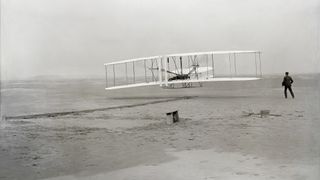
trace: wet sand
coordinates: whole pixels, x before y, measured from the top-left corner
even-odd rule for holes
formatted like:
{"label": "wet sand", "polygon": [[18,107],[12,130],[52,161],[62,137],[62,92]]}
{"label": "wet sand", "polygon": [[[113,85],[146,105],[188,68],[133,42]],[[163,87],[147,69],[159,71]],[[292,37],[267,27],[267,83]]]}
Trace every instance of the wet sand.
{"label": "wet sand", "polygon": [[[103,111],[84,112],[52,117],[41,117],[25,119],[15,118],[1,121],[0,142],[0,179],[134,179],[291,179],[319,179],[320,175],[320,129],[319,112],[320,104],[319,83],[318,79],[307,79],[299,78],[294,88],[296,99],[284,99],[277,79],[268,80],[243,84],[209,84],[202,88],[183,89],[180,93],[175,90],[157,90],[148,93],[150,98],[143,96],[144,88],[136,89],[137,94],[129,94],[125,91],[105,95],[113,101],[120,99],[122,104],[126,100],[134,103],[159,101],[167,99],[172,101],[165,101],[157,103],[147,103],[143,105],[110,109]],[[167,125],[165,113],[174,110],[179,110],[180,122],[172,125]],[[262,117],[258,114],[262,110],[269,110],[274,115]],[[171,99],[175,97],[192,97],[187,99]]]}

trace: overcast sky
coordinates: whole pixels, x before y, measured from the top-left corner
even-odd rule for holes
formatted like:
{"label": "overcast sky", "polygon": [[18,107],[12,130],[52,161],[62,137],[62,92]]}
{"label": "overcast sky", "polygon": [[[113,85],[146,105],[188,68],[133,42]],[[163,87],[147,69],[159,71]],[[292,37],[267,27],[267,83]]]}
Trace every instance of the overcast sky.
{"label": "overcast sky", "polygon": [[26,78],[37,76],[56,75],[70,77],[99,76],[104,77],[104,70],[103,63],[124,59],[172,53],[177,53],[218,50],[263,50],[263,73],[281,73],[288,71],[295,73],[305,73],[320,72],[320,55],[319,51],[320,34],[320,0],[1,0],[1,68],[2,78],[6,80]]}

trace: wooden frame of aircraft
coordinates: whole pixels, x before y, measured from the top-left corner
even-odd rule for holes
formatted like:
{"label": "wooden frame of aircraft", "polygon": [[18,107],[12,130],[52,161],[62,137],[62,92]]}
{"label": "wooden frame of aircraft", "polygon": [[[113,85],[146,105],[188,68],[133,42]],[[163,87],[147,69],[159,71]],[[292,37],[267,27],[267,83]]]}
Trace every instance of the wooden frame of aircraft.
{"label": "wooden frame of aircraft", "polygon": [[[262,77],[261,64],[261,51],[211,51],[209,52],[203,52],[166,55],[132,59],[108,63],[104,63],[106,76],[106,90],[111,90],[115,89],[160,85],[160,87],[171,88],[178,84],[185,88],[192,86],[192,83],[199,83],[201,87],[203,82],[226,81],[242,81],[257,80]],[[237,62],[240,55],[246,55],[244,59],[241,59],[242,63],[245,61],[247,66],[253,67],[251,71],[244,74],[239,73]],[[216,65],[223,61],[228,62],[223,67]],[[249,58],[255,61],[251,63],[255,66],[247,64]],[[217,73],[218,70],[224,70],[224,73]],[[218,56],[223,56],[222,60],[218,58]]]}

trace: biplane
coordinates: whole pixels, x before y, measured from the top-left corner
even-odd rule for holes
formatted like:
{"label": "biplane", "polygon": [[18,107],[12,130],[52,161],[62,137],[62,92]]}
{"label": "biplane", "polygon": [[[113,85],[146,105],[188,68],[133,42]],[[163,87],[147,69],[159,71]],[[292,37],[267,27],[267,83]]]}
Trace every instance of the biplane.
{"label": "biplane", "polygon": [[180,54],[174,54],[124,60],[104,64],[105,68],[106,82],[106,90],[137,87],[144,86],[153,86],[158,85],[164,88],[175,88],[179,87],[186,88],[192,87],[198,84],[201,87],[203,82],[226,81],[248,81],[261,79],[262,75],[261,64],[261,51],[211,51],[209,52],[186,53]]}

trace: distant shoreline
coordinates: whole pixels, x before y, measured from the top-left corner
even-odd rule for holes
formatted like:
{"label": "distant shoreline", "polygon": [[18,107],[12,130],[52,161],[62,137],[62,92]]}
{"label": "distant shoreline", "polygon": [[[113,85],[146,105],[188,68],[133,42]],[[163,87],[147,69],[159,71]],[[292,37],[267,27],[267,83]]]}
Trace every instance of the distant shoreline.
{"label": "distant shoreline", "polygon": [[[1,79],[1,82],[5,83],[10,82],[19,82],[36,81],[59,81],[78,80],[105,80],[105,77],[92,76],[84,77],[76,77],[58,76],[36,76],[38,77],[34,77],[22,79],[13,79],[9,80]],[[320,75],[320,71],[319,73],[296,73],[298,74],[290,73],[295,77],[307,76],[312,77],[318,76]],[[263,74],[262,77],[267,79],[272,78],[280,77],[284,75],[283,73],[278,73],[274,74]]]}

